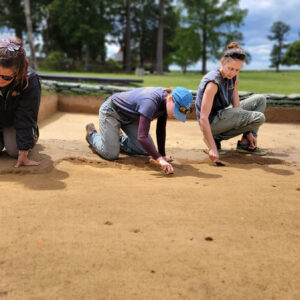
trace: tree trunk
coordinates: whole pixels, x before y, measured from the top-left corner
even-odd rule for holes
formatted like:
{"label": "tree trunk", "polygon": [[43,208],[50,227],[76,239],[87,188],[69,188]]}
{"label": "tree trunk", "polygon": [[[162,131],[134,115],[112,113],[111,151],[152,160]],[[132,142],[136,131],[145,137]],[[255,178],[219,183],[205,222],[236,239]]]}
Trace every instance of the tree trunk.
{"label": "tree trunk", "polygon": [[[207,51],[207,32],[205,28],[202,31],[202,44],[203,48],[202,57],[202,74],[205,75],[207,71],[206,70]],[[207,23],[206,20],[206,14],[204,14],[204,20],[205,24]]]}
{"label": "tree trunk", "polygon": [[131,37],[130,18],[130,0],[126,0],[126,25],[125,44],[125,52],[124,54],[126,55],[125,60],[125,72],[129,74],[130,72],[131,74],[131,42]]}
{"label": "tree trunk", "polygon": [[30,0],[24,0],[24,11],[26,20],[27,34],[27,39],[30,47],[31,57],[31,62],[32,66],[36,71],[38,68],[37,61],[36,61],[34,45],[33,40],[32,28],[32,24],[30,12]]}
{"label": "tree trunk", "polygon": [[164,9],[164,0],[160,0],[159,3],[159,22],[158,29],[157,42],[156,61],[157,59],[156,66],[156,70],[157,74],[162,75],[163,73],[163,29],[164,25],[163,21]]}
{"label": "tree trunk", "polygon": [[281,55],[282,49],[283,47],[282,42],[280,39],[279,42],[277,56],[276,72],[279,72],[279,69],[281,61]]}
{"label": "tree trunk", "polygon": [[22,41],[23,37],[23,33],[21,28],[18,27],[14,28],[14,29],[16,37],[20,38]]}
{"label": "tree trunk", "polygon": [[89,48],[87,44],[85,50],[85,58],[84,69],[85,71],[89,71],[90,54]]}

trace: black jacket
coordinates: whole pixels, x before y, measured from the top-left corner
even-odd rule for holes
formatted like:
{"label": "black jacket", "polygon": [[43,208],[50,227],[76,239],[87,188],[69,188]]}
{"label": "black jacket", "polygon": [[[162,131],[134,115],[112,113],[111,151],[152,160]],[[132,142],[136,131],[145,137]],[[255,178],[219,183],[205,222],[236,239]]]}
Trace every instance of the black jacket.
{"label": "black jacket", "polygon": [[13,81],[6,89],[1,87],[0,100],[0,129],[13,126],[16,130],[16,139],[18,150],[27,150],[33,148],[38,132],[37,120],[40,102],[41,91],[41,87],[38,75],[30,68],[28,70],[28,85],[26,88],[19,86],[15,86]]}

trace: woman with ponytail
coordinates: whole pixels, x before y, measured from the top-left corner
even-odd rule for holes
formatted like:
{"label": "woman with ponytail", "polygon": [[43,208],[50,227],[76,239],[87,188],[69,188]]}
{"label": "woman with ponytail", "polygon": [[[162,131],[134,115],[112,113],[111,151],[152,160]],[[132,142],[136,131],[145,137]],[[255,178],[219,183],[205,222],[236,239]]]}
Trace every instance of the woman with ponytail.
{"label": "woman with ponytail", "polygon": [[39,162],[33,161],[28,159],[28,153],[34,146],[38,138],[38,132],[37,119],[40,102],[41,89],[38,76],[28,65],[24,48],[20,39],[0,39],[0,152],[5,148],[9,156],[18,158],[15,168],[22,165],[29,166],[34,166],[39,165]]}
{"label": "woman with ponytail", "polygon": [[240,152],[264,155],[265,151],[257,147],[257,133],[259,126],[263,124],[265,120],[264,112],[266,105],[266,98],[262,95],[254,95],[245,100],[240,102],[238,93],[239,73],[243,65],[245,58],[245,53],[237,42],[231,42],[228,46],[222,57],[220,66],[216,69],[206,74],[200,83],[197,94],[196,101],[196,115],[206,143],[209,148],[209,157],[214,162],[218,161],[221,150],[221,141],[229,139],[242,134],[241,140],[237,144],[237,151]]}

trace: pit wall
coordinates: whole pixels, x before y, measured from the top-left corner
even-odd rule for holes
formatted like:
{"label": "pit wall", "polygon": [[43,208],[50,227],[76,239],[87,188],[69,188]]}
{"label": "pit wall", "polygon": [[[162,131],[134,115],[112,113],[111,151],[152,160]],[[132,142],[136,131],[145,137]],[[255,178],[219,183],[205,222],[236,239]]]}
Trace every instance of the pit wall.
{"label": "pit wall", "polygon": [[[122,87],[105,85],[93,85],[74,83],[66,83],[51,81],[42,81],[42,87],[44,91],[51,92],[42,96],[39,114],[39,121],[45,120],[57,111],[70,112],[98,114],[99,108],[107,96],[117,92],[127,91],[133,89],[133,87]],[[300,94],[283,95],[271,94],[265,94],[267,101],[267,108],[265,112],[267,122],[284,123],[300,123]],[[242,100],[253,94],[249,92],[239,92],[240,98]],[[188,119],[196,119],[195,111],[188,115]],[[191,92],[195,98],[197,91],[191,89]]]}

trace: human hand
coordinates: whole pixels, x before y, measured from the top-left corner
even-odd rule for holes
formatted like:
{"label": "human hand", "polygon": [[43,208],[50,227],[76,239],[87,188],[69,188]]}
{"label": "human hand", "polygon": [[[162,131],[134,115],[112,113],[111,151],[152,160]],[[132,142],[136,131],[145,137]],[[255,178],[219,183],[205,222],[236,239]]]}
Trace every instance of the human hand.
{"label": "human hand", "polygon": [[38,162],[31,160],[28,159],[28,151],[23,151],[19,151],[19,153],[18,160],[15,166],[15,168],[17,168],[23,165],[26,166],[36,166],[40,165],[40,162]]}
{"label": "human hand", "polygon": [[246,136],[250,144],[249,147],[251,149],[255,149],[257,146],[257,141],[255,137],[253,136],[252,132],[249,132]]}
{"label": "human hand", "polygon": [[161,169],[167,174],[173,174],[174,172],[172,165],[166,161],[163,157],[159,157],[159,158],[155,160],[160,164]]}
{"label": "human hand", "polygon": [[212,162],[217,162],[219,159],[219,155],[218,151],[214,149],[210,149],[208,153],[209,157]]}

